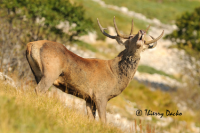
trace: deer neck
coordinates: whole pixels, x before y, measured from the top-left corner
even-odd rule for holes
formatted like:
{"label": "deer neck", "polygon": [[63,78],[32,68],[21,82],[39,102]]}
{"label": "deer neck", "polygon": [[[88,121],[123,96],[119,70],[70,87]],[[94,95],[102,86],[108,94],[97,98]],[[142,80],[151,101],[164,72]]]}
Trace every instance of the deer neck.
{"label": "deer neck", "polygon": [[139,52],[135,51],[130,51],[127,49],[126,49],[120,53],[117,57],[112,60],[110,60],[110,66],[112,70],[118,81],[119,87],[121,88],[125,88],[133,78],[134,75],[138,67],[139,62],[140,60],[140,56]]}

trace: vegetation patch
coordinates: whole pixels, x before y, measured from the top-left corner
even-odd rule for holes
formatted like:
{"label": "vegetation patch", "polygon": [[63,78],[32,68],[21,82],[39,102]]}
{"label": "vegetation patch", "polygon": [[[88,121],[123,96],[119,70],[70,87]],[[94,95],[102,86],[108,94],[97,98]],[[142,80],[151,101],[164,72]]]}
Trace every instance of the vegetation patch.
{"label": "vegetation patch", "polygon": [[181,15],[182,13],[186,11],[191,12],[192,10],[200,5],[200,2],[195,0],[155,0],[142,0],[144,1],[138,0],[125,0],[127,1],[121,0],[102,0],[107,4],[117,5],[117,6],[121,7],[123,6],[128,8],[129,10],[141,13],[151,19],[156,18],[163,22],[164,23],[170,23],[174,21],[172,20],[175,20],[177,16]]}
{"label": "vegetation patch", "polygon": [[199,24],[200,16],[200,7],[197,7],[192,13],[186,12],[176,19],[177,30],[175,30],[170,34],[165,37],[167,38],[174,42],[181,48],[184,46],[190,47],[188,48],[193,50],[200,51],[200,28]]}
{"label": "vegetation patch", "polygon": [[163,75],[169,77],[173,79],[177,79],[172,75],[168,74],[162,71],[156,69],[152,67],[145,65],[141,65],[137,67],[139,68],[137,70],[142,73],[156,74]]}
{"label": "vegetation patch", "polygon": [[111,133],[122,132],[118,129],[116,127],[112,127],[95,121],[91,121],[86,117],[80,114],[72,109],[65,108],[64,104],[59,101],[56,97],[52,97],[45,95],[37,96],[33,90],[34,89],[29,89],[25,91],[18,88],[16,89],[8,85],[4,85],[0,80],[0,118],[0,132],[3,133],[53,133],[57,132],[62,133],[70,132],[89,133],[93,132],[98,133],[103,132],[101,133],[107,132]]}

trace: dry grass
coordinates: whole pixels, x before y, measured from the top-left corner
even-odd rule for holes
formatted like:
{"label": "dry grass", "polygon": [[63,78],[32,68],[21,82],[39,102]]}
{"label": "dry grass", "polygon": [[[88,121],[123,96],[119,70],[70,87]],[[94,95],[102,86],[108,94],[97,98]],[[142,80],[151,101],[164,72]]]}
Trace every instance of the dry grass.
{"label": "dry grass", "polygon": [[8,85],[4,85],[0,80],[0,118],[0,132],[3,133],[53,133],[57,132],[62,133],[66,133],[77,132],[82,133],[93,132],[98,133],[103,132],[111,132],[109,133],[122,132],[118,129],[116,127],[112,127],[95,121],[91,121],[86,117],[71,109],[66,108],[56,97],[50,97],[47,95],[36,96],[32,88],[25,91],[18,88],[17,90],[12,87]]}
{"label": "dry grass", "polygon": [[[54,96],[50,96],[47,94],[38,96],[37,97],[32,88],[25,90],[19,88],[15,89],[9,85],[5,85],[1,80],[0,83],[0,124],[0,133],[52,133],[56,132],[63,133],[73,133],[71,132],[86,133],[93,132],[97,133],[106,132],[112,133],[123,132],[115,127],[109,126],[96,121],[91,121],[85,116],[72,109],[65,108],[62,102],[57,98],[56,93]],[[141,120],[135,121],[135,125],[130,130],[136,133],[137,129],[137,125],[140,128],[138,132],[145,131],[149,133],[154,133],[155,127],[145,123],[142,123]]]}
{"label": "dry grass", "polygon": [[[92,132],[123,132],[115,127],[107,125],[94,121],[89,121],[87,117],[80,114],[75,110],[66,108],[60,100],[55,96],[51,96],[47,95],[36,96],[32,88],[25,90],[25,91],[19,88],[17,90],[9,85],[4,85],[2,81],[0,81],[0,129],[0,133],[48,133],[58,132],[60,133],[69,132],[85,132],[83,133]],[[161,128],[155,127],[156,122],[154,118],[149,124],[149,121],[141,121],[139,116],[138,118],[135,114],[131,114],[124,108],[127,104],[126,99],[136,102],[136,108],[142,109],[146,107],[150,108],[154,111],[162,111],[162,109],[166,107],[167,109],[172,110],[176,108],[173,103],[168,104],[162,103],[168,99],[168,102],[171,101],[170,97],[162,92],[158,91],[150,92],[147,88],[140,84],[135,81],[133,81],[125,91],[119,96],[110,101],[109,103],[116,106],[120,108],[120,111],[114,112],[112,113],[120,113],[123,117],[127,117],[128,119],[135,120],[136,124],[131,127],[130,131],[136,132],[136,127],[140,127],[137,133],[142,132],[153,133],[160,131],[170,131],[180,126],[178,121],[182,121],[189,122],[194,121],[194,116],[192,116],[186,112],[180,117],[176,117],[176,123],[173,122],[165,128]],[[182,129],[187,131],[189,126]],[[158,102],[155,106],[153,101],[157,101]],[[149,102],[145,101],[148,100]],[[135,93],[135,95],[132,94]]]}

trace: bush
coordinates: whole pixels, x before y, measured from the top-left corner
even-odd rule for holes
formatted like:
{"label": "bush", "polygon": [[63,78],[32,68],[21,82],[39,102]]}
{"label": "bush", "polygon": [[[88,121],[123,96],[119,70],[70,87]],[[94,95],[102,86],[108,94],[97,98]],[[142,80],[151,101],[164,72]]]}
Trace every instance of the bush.
{"label": "bush", "polygon": [[188,46],[193,49],[199,51],[200,51],[200,7],[194,10],[194,12],[190,13],[187,12],[185,13],[180,17],[176,19],[176,24],[178,28],[178,29],[174,31],[170,34],[165,37],[167,38],[178,44],[179,47],[184,46]]}
{"label": "bush", "polygon": [[[78,6],[74,4],[71,4],[69,0],[23,0],[25,1],[19,0],[14,0],[16,1],[10,0],[2,0],[2,2],[0,2],[0,7],[4,9],[4,11],[6,11],[2,16],[9,18],[8,22],[9,21],[12,25],[14,19],[19,19],[17,20],[24,21],[24,19],[27,23],[31,23],[38,24],[38,20],[42,21],[44,23],[40,24],[40,28],[44,28],[45,30],[49,30],[49,32],[53,32],[61,36],[63,35],[63,31],[56,26],[61,23],[59,22],[63,22],[67,21],[71,26],[70,29],[71,33],[70,37],[75,36],[87,33],[88,29],[91,29],[92,25],[92,23],[90,19],[85,19],[84,16],[84,11],[82,6]],[[36,40],[38,39],[33,39]]]}

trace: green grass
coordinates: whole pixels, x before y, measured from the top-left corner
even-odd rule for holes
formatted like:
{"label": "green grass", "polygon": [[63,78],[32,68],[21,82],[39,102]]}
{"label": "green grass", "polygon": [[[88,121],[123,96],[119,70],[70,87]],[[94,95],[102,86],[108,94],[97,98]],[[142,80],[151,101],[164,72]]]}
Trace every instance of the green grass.
{"label": "green grass", "polygon": [[173,79],[177,79],[172,75],[171,75],[159,70],[156,70],[155,68],[145,65],[139,65],[137,70],[142,73],[156,74],[163,75],[169,77]]}
{"label": "green grass", "polygon": [[[90,0],[72,0],[79,4],[83,6],[85,9],[86,10],[85,17],[90,18],[94,23],[95,31],[97,32],[99,39],[103,39],[104,37],[102,33],[101,33],[97,23],[97,18],[98,18],[102,26],[105,28],[109,26],[114,26],[113,22],[113,18],[115,15],[117,25],[119,30],[123,32],[125,34],[129,34],[130,32],[132,18],[129,17],[119,12],[114,10],[101,7],[99,4]],[[141,20],[134,18],[133,17],[134,21],[135,29],[134,28],[134,33],[138,32],[139,29],[146,29],[147,27],[147,23]]]}
{"label": "green grass", "polygon": [[[127,7],[129,10],[144,14],[147,18],[152,18],[150,19],[157,18],[163,22],[166,23],[171,23],[173,19],[174,20],[175,20],[177,16],[181,15],[183,12],[187,11],[191,12],[192,11],[197,7],[200,6],[200,1],[190,0],[103,0],[106,4],[110,4],[114,5]],[[163,2],[158,2],[161,1]]]}
{"label": "green grass", "polygon": [[65,108],[64,104],[60,102],[56,97],[50,97],[46,95],[36,96],[33,89],[27,90],[25,92],[19,88],[17,90],[12,87],[5,85],[0,80],[0,133],[88,133],[92,132],[96,133],[105,132],[113,133],[118,132],[122,132],[118,129],[95,121],[90,121],[87,117],[80,114],[74,110],[72,110]]}

